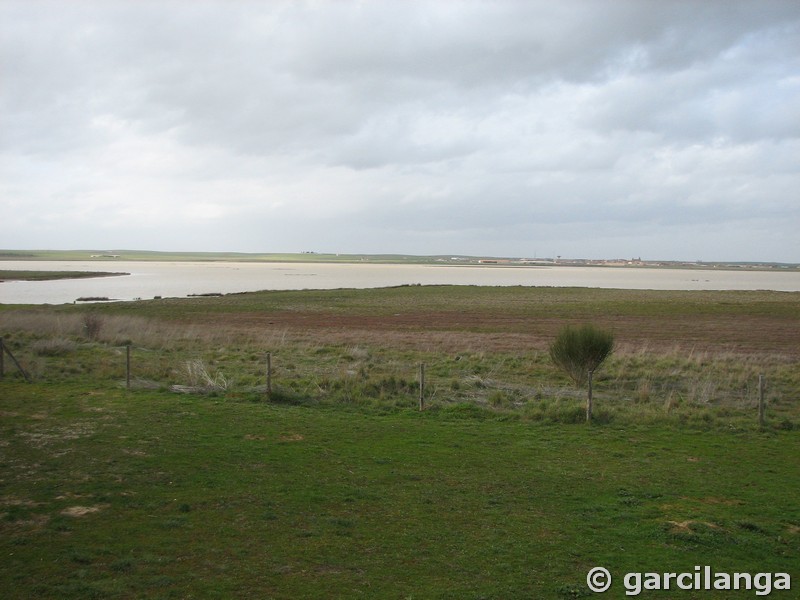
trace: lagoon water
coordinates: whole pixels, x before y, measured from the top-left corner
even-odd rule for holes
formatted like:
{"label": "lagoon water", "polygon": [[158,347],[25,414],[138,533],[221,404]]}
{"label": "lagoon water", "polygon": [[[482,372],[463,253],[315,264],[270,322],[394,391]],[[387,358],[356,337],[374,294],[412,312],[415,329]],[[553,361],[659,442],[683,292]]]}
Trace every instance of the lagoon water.
{"label": "lagoon water", "polygon": [[116,300],[149,299],[156,297],[183,297],[195,294],[244,292],[248,291],[353,288],[373,288],[413,284],[431,285],[438,284],[492,286],[537,286],[672,290],[753,290],[800,291],[800,271],[756,271],[560,266],[428,265],[357,263],[353,264],[309,263],[203,262],[77,261],[2,261],[0,268],[21,270],[126,272],[130,275],[84,279],[45,281],[7,281],[0,284],[0,304],[54,304],[71,303],[81,297],[105,297]]}

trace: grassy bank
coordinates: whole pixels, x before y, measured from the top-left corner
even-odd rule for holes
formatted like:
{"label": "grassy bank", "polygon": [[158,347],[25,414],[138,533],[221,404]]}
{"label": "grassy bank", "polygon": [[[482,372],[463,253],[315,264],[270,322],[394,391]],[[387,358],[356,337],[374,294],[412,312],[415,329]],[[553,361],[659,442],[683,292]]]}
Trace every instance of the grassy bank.
{"label": "grassy bank", "polygon": [[113,272],[75,271],[47,271],[7,270],[0,269],[0,282],[7,281],[43,281],[63,279],[76,279],[126,275],[129,273]]}
{"label": "grassy bank", "polygon": [[[35,381],[26,385],[6,359],[6,375],[0,385],[0,585],[9,598],[564,598],[591,597],[584,578],[592,566],[605,566],[616,576],[610,597],[625,597],[622,576],[631,571],[693,571],[698,564],[723,572],[788,572],[799,586],[800,514],[796,458],[800,453],[800,295],[772,292],[666,292],[531,288],[409,287],[388,289],[278,292],[87,306],[0,308],[0,336]],[[590,321],[614,330],[619,348],[595,379],[595,425],[583,425],[583,395],[548,361],[547,345],[562,325]],[[767,427],[756,425],[757,375],[767,378]],[[751,592],[656,592],[666,597],[753,597]],[[418,364],[426,363],[425,412],[418,411]],[[271,353],[273,394],[266,400],[265,353]],[[125,390],[127,344],[131,346],[131,390]]]}

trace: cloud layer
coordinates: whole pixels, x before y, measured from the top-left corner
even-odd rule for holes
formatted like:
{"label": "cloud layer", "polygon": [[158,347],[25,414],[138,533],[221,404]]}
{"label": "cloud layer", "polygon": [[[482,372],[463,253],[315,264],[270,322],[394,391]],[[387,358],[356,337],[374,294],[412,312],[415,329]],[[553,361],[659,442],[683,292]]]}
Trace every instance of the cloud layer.
{"label": "cloud layer", "polygon": [[0,226],[0,248],[97,247],[190,250],[378,252],[597,257],[636,256],[670,259],[800,261],[800,159],[800,5],[795,1],[707,1],[425,2],[188,2],[2,0],[0,6],[0,202],[5,210]]}

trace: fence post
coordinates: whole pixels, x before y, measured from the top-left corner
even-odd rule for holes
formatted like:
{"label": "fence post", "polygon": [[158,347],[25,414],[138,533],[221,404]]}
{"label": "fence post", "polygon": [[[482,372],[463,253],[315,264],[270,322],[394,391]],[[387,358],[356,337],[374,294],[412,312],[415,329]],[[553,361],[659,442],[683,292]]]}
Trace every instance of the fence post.
{"label": "fence post", "polygon": [[764,427],[765,423],[765,378],[763,374],[759,374],[759,382],[758,386],[759,390],[759,398],[758,413],[759,427]]}
{"label": "fence post", "polygon": [[593,383],[592,381],[593,371],[589,369],[588,374],[588,392],[586,410],[586,422],[589,423],[592,421],[592,415],[593,393]]}
{"label": "fence post", "polygon": [[4,376],[4,344],[3,339],[4,338],[0,337],[0,380],[2,380]]}
{"label": "fence post", "polygon": [[[31,383],[31,379],[11,352],[4,344],[0,338],[0,366],[2,366],[2,354],[5,353],[8,355],[23,377],[27,383]],[[1,369],[0,373],[2,373]]]}
{"label": "fence post", "polygon": [[131,345],[129,342],[126,346],[126,389],[129,390],[131,381]]}
{"label": "fence post", "polygon": [[424,363],[419,363],[419,410],[422,411],[424,410],[424,398],[425,376],[425,367]]}
{"label": "fence post", "polygon": [[267,388],[267,399],[271,399],[272,392],[271,371],[272,373],[271,364],[271,352],[267,352],[266,357],[266,366]]}

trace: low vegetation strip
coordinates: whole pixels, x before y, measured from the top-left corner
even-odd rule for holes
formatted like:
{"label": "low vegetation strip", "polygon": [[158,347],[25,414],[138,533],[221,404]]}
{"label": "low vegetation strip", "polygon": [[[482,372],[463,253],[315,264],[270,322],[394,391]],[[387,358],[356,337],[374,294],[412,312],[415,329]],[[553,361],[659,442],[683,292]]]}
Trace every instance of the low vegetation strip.
{"label": "low vegetation strip", "polygon": [[482,288],[437,286],[363,290],[275,292],[84,306],[34,307],[24,310],[0,307],[0,334],[36,381],[99,381],[124,378],[124,345],[132,345],[132,386],[201,389],[187,365],[202,364],[211,379],[226,380],[224,394],[258,398],[264,395],[266,352],[272,352],[275,397],[302,404],[355,405],[383,410],[410,406],[418,394],[417,365],[426,363],[426,407],[466,404],[503,412],[514,418],[568,422],[580,417],[579,392],[551,361],[547,349],[563,325],[595,322],[614,333],[617,349],[594,381],[598,419],[636,422],[641,419],[724,427],[752,427],[759,400],[758,375],[765,376],[769,425],[786,428],[800,426],[798,352],[800,345],[800,295],[772,292],[685,293],[541,288]]}
{"label": "low vegetation strip", "polygon": [[108,306],[108,312],[154,316],[183,322],[212,323],[231,329],[285,329],[311,332],[325,340],[352,334],[383,338],[389,345],[411,340],[412,345],[425,346],[432,334],[446,333],[455,338],[476,334],[485,337],[491,349],[526,350],[533,343],[537,349],[544,349],[564,324],[591,322],[611,330],[621,343],[645,344],[655,349],[682,347],[701,349],[759,351],[800,355],[800,293],[774,292],[675,292],[571,288],[489,287],[466,286],[407,286],[369,290],[278,291],[228,295],[215,299],[175,299]]}
{"label": "low vegetation strip", "polygon": [[0,269],[0,282],[5,281],[42,281],[64,279],[75,279],[129,275],[129,273],[117,272],[75,271],[37,271]]}

